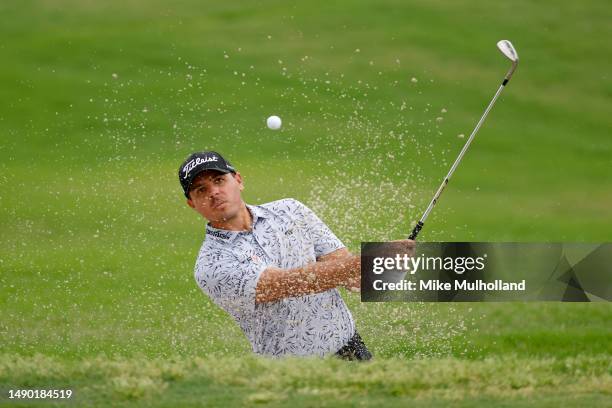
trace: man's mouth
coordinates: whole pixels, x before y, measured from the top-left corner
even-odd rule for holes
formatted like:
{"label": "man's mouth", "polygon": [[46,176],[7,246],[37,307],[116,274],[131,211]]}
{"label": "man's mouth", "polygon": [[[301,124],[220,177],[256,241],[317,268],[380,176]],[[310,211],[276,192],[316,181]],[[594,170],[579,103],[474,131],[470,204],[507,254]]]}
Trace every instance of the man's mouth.
{"label": "man's mouth", "polygon": [[213,208],[218,208],[226,203],[226,201],[219,201],[221,202],[217,202],[213,204]]}

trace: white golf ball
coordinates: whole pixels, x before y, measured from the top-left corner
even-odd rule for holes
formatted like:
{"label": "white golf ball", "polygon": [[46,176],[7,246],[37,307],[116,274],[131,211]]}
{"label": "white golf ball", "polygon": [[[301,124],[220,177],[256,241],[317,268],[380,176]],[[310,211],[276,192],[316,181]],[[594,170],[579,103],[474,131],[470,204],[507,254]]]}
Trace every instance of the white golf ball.
{"label": "white golf ball", "polygon": [[268,116],[266,123],[267,123],[267,127],[272,130],[277,130],[281,128],[282,122],[280,117],[274,115],[269,117]]}

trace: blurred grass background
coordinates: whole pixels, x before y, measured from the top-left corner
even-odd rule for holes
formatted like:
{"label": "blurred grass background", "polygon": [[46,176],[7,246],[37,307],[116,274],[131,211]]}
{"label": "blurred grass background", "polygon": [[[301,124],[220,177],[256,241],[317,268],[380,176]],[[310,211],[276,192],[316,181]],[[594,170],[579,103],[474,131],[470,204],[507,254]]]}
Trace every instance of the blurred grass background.
{"label": "blurred grass background", "polygon": [[[187,358],[216,355],[221,366],[249,353],[248,344],[234,324],[197,289],[191,272],[204,232],[204,221],[185,205],[176,177],[177,166],[193,150],[215,149],[227,156],[246,178],[245,201],[257,203],[294,196],[314,209],[353,251],[361,241],[405,238],[427,204],[510,66],[494,47],[499,38],[511,39],[522,61],[422,232],[422,241],[610,241],[612,234],[612,172],[611,63],[612,10],[605,1],[495,3],[474,1],[213,2],[28,1],[0,3],[0,208],[0,353],[6,358],[49,358],[61,365],[109,355],[121,359]],[[445,366],[448,358],[467,365],[488,358],[512,358],[534,362],[597,358],[609,363],[594,375],[600,385],[571,392],[609,404],[610,367],[612,310],[608,304],[360,304],[356,295],[345,295],[366,341],[384,365],[431,358],[431,367]],[[0,385],[37,385],[36,376],[14,376],[5,363]],[[127,382],[136,394],[115,394],[117,404],[148,397],[154,388]],[[447,401],[429,385],[399,396]],[[183,383],[170,380],[165,399],[184,402]],[[277,113],[285,124],[279,133],[265,129],[265,117]],[[565,376],[550,377],[549,395],[563,396]],[[515,405],[529,404],[529,384],[514,388]],[[371,403],[399,403],[383,386]],[[247,399],[255,385],[240,383],[235,394],[243,404]],[[459,392],[452,395],[467,404],[492,404]],[[296,404],[293,399],[261,397],[266,404]],[[304,404],[323,403],[315,392],[305,393]],[[375,385],[360,387],[357,394],[377,393]],[[82,382],[96,390],[96,380],[84,375]],[[311,362],[324,372],[333,361]],[[346,404],[353,404],[342,392],[331,396]],[[193,393],[204,392],[194,384],[186,387]],[[245,372],[256,373],[256,362]]]}

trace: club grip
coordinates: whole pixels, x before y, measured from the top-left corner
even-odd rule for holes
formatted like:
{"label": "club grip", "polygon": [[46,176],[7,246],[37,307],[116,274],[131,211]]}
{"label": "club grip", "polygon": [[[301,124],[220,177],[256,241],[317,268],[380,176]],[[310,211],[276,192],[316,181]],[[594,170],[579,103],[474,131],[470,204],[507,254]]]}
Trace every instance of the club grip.
{"label": "club grip", "polygon": [[413,240],[415,240],[422,228],[423,228],[424,224],[423,222],[419,221],[415,226],[412,232],[408,238],[408,239]]}

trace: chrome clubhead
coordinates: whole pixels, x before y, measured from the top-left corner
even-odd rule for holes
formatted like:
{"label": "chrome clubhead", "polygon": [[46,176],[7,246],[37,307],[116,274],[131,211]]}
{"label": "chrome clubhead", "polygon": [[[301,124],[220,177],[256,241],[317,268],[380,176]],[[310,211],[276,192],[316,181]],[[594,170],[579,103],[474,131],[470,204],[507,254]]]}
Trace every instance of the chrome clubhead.
{"label": "chrome clubhead", "polygon": [[497,43],[497,45],[498,49],[509,59],[513,62],[518,62],[519,58],[518,55],[511,42],[507,40],[502,40]]}
{"label": "chrome clubhead", "polygon": [[499,49],[505,57],[512,61],[512,67],[508,72],[505,77],[505,84],[510,79],[512,75],[518,64],[519,59],[518,54],[515,49],[511,42],[507,40],[502,40],[497,43],[498,50]]}

